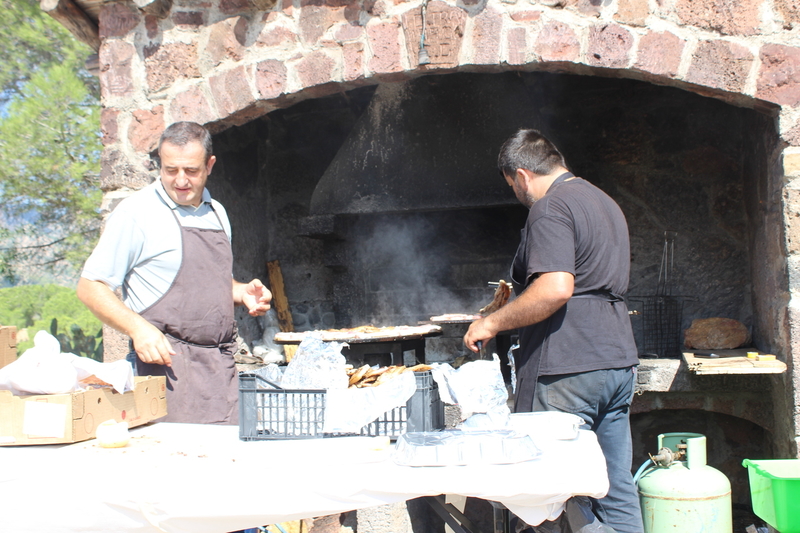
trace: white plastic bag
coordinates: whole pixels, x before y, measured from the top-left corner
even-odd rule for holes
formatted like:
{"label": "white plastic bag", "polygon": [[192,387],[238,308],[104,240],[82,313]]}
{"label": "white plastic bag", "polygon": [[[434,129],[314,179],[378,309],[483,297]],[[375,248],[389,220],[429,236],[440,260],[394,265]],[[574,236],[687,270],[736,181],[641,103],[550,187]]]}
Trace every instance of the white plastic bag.
{"label": "white plastic bag", "polygon": [[105,382],[111,384],[114,389],[121,393],[133,390],[134,384],[132,367],[127,361],[122,360],[111,363],[102,363],[70,353],[61,353],[58,339],[41,329],[34,337],[34,347],[27,350],[15,361],[0,370],[0,389],[9,390],[15,395],[30,394],[62,394],[85,389],[80,381],[93,375]]}
{"label": "white plastic bag", "polygon": [[[492,426],[502,427],[506,424],[510,411],[507,405],[508,393],[500,367],[500,361],[498,355],[494,354],[492,361],[484,360],[472,361],[464,364],[456,370],[449,365],[437,365],[432,369],[433,375],[439,386],[439,393],[445,403],[456,404],[460,407],[462,421],[475,414],[486,414],[491,421]],[[486,427],[484,423],[480,427]]]}

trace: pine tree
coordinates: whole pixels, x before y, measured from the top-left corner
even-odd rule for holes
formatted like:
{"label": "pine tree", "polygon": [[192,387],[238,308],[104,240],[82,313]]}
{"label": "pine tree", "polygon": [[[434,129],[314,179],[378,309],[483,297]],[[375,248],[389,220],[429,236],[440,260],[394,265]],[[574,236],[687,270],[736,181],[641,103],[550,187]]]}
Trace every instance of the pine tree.
{"label": "pine tree", "polygon": [[97,80],[84,69],[84,61],[92,50],[72,37],[60,24],[41,11],[36,0],[0,0],[0,38],[5,50],[0,59],[0,203],[2,210],[0,233],[0,274],[10,283],[43,282],[67,271],[73,274],[86,258],[99,233],[101,193],[98,186],[99,162],[101,147],[99,135],[99,90]]}

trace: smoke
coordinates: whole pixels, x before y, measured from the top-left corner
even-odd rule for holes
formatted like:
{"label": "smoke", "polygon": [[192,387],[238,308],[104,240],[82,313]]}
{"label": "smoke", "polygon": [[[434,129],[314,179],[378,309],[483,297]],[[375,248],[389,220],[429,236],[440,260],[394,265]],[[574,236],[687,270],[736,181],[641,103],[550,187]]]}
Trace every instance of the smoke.
{"label": "smoke", "polygon": [[398,325],[402,320],[412,324],[436,314],[477,312],[481,304],[475,302],[469,287],[462,286],[452,259],[455,245],[446,238],[445,234],[434,221],[426,218],[408,218],[395,216],[388,219],[379,219],[370,224],[356,251],[356,261],[359,270],[363,273],[364,315],[358,320],[377,325]]}

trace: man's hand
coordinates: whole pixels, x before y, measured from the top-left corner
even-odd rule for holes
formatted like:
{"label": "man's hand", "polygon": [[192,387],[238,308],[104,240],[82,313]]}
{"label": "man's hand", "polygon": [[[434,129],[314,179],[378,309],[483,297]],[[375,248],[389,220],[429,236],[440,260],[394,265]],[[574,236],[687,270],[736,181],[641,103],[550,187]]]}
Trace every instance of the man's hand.
{"label": "man's hand", "polygon": [[138,356],[143,362],[153,364],[171,366],[171,356],[176,354],[169,341],[163,333],[150,323],[145,322],[138,325],[137,329],[131,331],[130,336],[133,342],[134,348]]}
{"label": "man's hand", "polygon": [[255,279],[246,284],[241,283],[234,281],[233,286],[234,304],[239,305],[243,305],[247,307],[251,316],[260,316],[265,314],[270,308],[270,303],[272,298],[272,294],[263,284],[260,280]]}
{"label": "man's hand", "polygon": [[540,275],[514,300],[488,316],[472,323],[464,338],[465,345],[474,352],[478,352],[477,341],[485,342],[502,332],[538,323],[546,319],[567,303],[573,294],[574,286],[574,276],[567,272],[547,272]]}
{"label": "man's hand", "polygon": [[90,310],[93,314],[105,324],[127,335],[133,340],[135,349],[142,362],[171,366],[171,356],[175,354],[168,340],[157,328],[148,322],[140,315],[132,311],[122,303],[108,286],[103,281],[91,280],[81,277],[78,282],[76,293],[78,297]]}
{"label": "man's hand", "polygon": [[468,349],[477,353],[480,349],[477,345],[478,342],[482,342],[484,346],[487,341],[496,336],[496,332],[492,331],[490,328],[486,318],[481,318],[471,323],[470,327],[464,337],[464,343]]}

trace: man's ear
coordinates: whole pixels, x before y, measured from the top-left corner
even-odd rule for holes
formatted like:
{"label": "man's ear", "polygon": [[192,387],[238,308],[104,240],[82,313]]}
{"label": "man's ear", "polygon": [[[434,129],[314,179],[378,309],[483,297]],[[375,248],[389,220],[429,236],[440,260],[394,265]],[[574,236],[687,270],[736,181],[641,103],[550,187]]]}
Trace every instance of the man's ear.
{"label": "man's ear", "polygon": [[529,186],[530,181],[535,177],[534,173],[529,170],[522,168],[518,168],[515,173],[514,177],[518,184],[522,185]]}
{"label": "man's ear", "polygon": [[214,165],[216,161],[216,157],[213,155],[208,158],[207,163],[207,174],[210,174]]}

